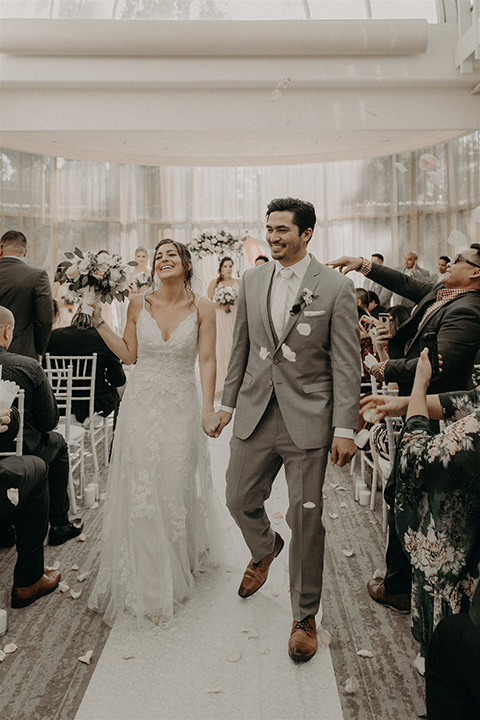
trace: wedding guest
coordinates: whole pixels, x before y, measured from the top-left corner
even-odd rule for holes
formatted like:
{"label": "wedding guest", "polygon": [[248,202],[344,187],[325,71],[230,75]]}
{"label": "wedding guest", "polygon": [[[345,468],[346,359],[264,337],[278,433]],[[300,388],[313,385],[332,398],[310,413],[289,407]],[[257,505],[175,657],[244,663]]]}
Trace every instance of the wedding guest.
{"label": "wedding guest", "polygon": [[207,293],[209,298],[215,303],[216,313],[216,353],[217,369],[215,394],[220,394],[223,390],[224,383],[227,373],[233,339],[233,332],[235,323],[237,308],[238,289],[240,285],[240,279],[233,276],[234,263],[231,257],[223,257],[219,262],[218,276],[210,282]]}
{"label": "wedding guest", "polygon": [[388,312],[387,308],[383,307],[380,303],[379,297],[376,292],[372,291],[368,291],[368,304],[367,309],[370,315],[375,318],[378,319],[379,314]]}
{"label": "wedding guest", "polygon": [[267,239],[274,262],[247,270],[242,278],[231,360],[222,398],[219,433],[235,414],[230,458],[227,474],[227,506],[242,532],[252,555],[238,590],[239,597],[246,598],[257,592],[266,581],[270,565],[282,550],[285,541],[272,528],[264,506],[280,468],[284,465],[289,494],[289,507],[286,518],[292,532],[289,555],[290,591],[293,619],[288,646],[290,658],[299,662],[311,659],[317,650],[316,616],[321,598],[325,530],[321,520],[323,502],[322,488],[329,450],[332,464],[345,465],[356,452],[354,436],[358,421],[358,400],[360,393],[359,333],[353,284],[341,275],[332,271],[306,251],[317,221],[312,203],[291,198],[271,200],[267,210]]}
{"label": "wedding guest", "polygon": [[444,255],[439,257],[438,262],[438,274],[432,274],[432,282],[437,282],[437,283],[442,281],[443,277],[447,271],[448,264],[452,261],[448,256]]}
{"label": "wedding guest", "polygon": [[[364,287],[368,292],[373,291],[378,295],[380,305],[386,308],[390,306],[393,293],[388,289],[383,287],[369,278],[365,278]],[[373,253],[371,256],[371,262],[380,265],[384,265],[384,256],[380,253]]]}
{"label": "wedding guest", "polygon": [[480,716],[480,584],[477,580],[476,589],[468,613],[450,615],[441,620],[434,632],[430,643],[426,661],[426,696],[428,720],[477,720]]}
{"label": "wedding guest", "polygon": [[130,296],[140,293],[144,293],[149,289],[149,285],[142,282],[144,278],[150,279],[151,270],[148,266],[148,252],[146,248],[142,246],[140,246],[135,249],[134,259],[137,263],[130,274],[129,280]]}
{"label": "wedding guest", "polygon": [[262,265],[268,262],[269,262],[269,258],[267,256],[263,255],[258,255],[255,259],[254,265],[257,266]]}
{"label": "wedding guest", "polygon": [[[58,410],[52,390],[44,371],[36,360],[7,351],[11,344],[14,328],[14,317],[8,309],[0,306],[0,363],[2,371],[2,379],[12,381],[25,391],[24,433],[23,454],[36,456],[44,460],[49,470],[48,476],[50,500],[49,520],[50,524],[49,537],[49,545],[59,545],[80,534],[83,528],[83,524],[80,519],[70,522],[68,517],[69,507],[68,487],[69,465],[68,445],[62,435],[54,431],[59,419]],[[0,438],[0,451],[9,451],[10,447],[4,445]]]}
{"label": "wedding guest", "polygon": [[355,288],[356,297],[357,303],[359,309],[359,316],[364,315],[369,315],[370,313],[368,309],[369,299],[369,293],[363,288]]}
{"label": "wedding guest", "polygon": [[[475,358],[480,346],[480,244],[473,244],[457,255],[449,267],[440,286],[410,277],[387,267],[372,263],[365,259],[344,256],[327,264],[340,269],[344,273],[356,270],[398,293],[403,294],[417,304],[415,310],[399,328],[388,344],[389,359],[372,367],[371,372],[379,381],[396,382],[401,396],[410,396],[420,352],[425,345],[425,334],[431,332],[435,333],[439,352],[442,357],[442,372],[429,384],[429,394],[472,388],[472,372]],[[411,568],[397,535],[393,513],[389,511],[388,520],[389,524],[385,578],[371,579],[366,587],[373,600],[401,611],[408,610],[410,606]],[[394,483],[394,475],[390,474],[386,490],[390,491],[390,485]]]}
{"label": "wedding guest", "polygon": [[[115,354],[108,347],[95,328],[80,329],[77,325],[70,326],[53,330],[46,352],[53,356],[62,356],[77,355],[92,356],[95,352],[97,356],[94,408],[95,412],[105,418],[113,412],[117,414],[120,401],[120,397],[117,388],[125,385],[126,377],[122,365]],[[83,423],[89,415],[89,402],[85,400],[78,400],[72,399],[72,410],[78,422]]]}
{"label": "wedding guest", "polygon": [[[17,558],[14,570],[11,603],[12,608],[23,608],[55,590],[60,580],[60,572],[56,570],[44,570],[44,555],[43,542],[47,532],[49,497],[48,493],[47,466],[40,458],[12,456],[0,459],[0,524],[12,526],[13,538],[12,545],[16,544]],[[0,433],[7,442],[13,442],[17,434],[19,425],[19,417],[16,409],[0,408]]]}
{"label": "wedding guest", "polygon": [[[215,380],[215,309],[209,299],[194,295],[191,285],[192,265],[190,251],[182,244],[164,238],[155,248],[152,276],[160,281],[156,289],[131,299],[123,339],[115,334],[102,319],[100,308],[96,306],[93,315],[94,326],[110,349],[126,364],[136,363],[130,376],[120,408],[108,477],[100,566],[88,606],[99,611],[109,625],[127,609],[141,625],[145,617],[157,624],[165,624],[172,620],[175,609],[192,595],[195,576],[209,564],[219,560],[225,539],[218,528],[222,510],[215,507],[206,434],[213,435],[219,421],[213,407]],[[203,399],[200,404],[195,375],[197,353]]]}
{"label": "wedding guest", "polygon": [[[424,657],[435,628],[442,618],[452,613],[465,612],[468,608],[480,559],[480,404],[480,392],[476,390],[426,396],[432,372],[426,348],[419,356],[411,398],[374,396],[362,401],[363,408],[373,408],[381,416],[406,414],[406,422],[398,442],[393,470],[395,481],[394,494],[386,494],[387,502],[394,507],[396,528],[404,551],[413,568],[411,606],[413,635],[420,644],[420,653]],[[433,432],[429,418],[445,420],[448,425],[438,433]]]}
{"label": "wedding guest", "polygon": [[[413,251],[406,252],[404,259],[404,264],[396,269],[405,275],[424,282],[431,282],[430,274],[426,269],[422,268],[418,265],[418,257],[417,253]],[[413,308],[415,303],[410,299],[400,294],[398,294],[393,300],[394,305],[398,304],[403,305],[409,308]]]}
{"label": "wedding guest", "polygon": [[24,234],[18,231],[10,230],[5,233],[0,240],[0,305],[11,310],[16,318],[15,332],[11,346],[11,352],[37,359],[44,354],[52,329],[53,319],[52,293],[48,276],[44,270],[28,266],[25,259],[27,255],[27,240]]}

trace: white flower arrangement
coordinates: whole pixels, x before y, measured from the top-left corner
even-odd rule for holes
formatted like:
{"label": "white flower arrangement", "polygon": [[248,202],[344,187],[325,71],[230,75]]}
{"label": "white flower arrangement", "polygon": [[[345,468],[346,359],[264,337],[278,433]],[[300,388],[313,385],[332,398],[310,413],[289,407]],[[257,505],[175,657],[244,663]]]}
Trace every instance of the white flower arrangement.
{"label": "white flower arrangement", "polygon": [[[65,256],[72,262],[63,263],[64,271],[60,279],[65,279],[69,284],[69,290],[80,299],[81,303],[79,310],[73,319],[72,324],[83,328],[92,327],[92,319],[93,309],[89,304],[93,302],[112,303],[114,299],[122,301],[128,297],[128,275],[127,266],[123,264],[122,258],[117,254],[109,254],[105,252],[96,253],[88,251],[84,253],[76,247],[74,252],[66,252]],[[138,263],[131,260],[127,265],[135,267]]]}
{"label": "white flower arrangement", "polygon": [[132,283],[133,289],[137,292],[146,287],[150,287],[152,283],[151,282],[151,278],[149,273],[143,271],[134,276]]}
{"label": "white flower arrangement", "polygon": [[231,313],[231,308],[235,303],[238,297],[237,291],[235,287],[227,286],[223,286],[219,285],[215,291],[213,298],[213,301],[218,305],[225,308],[226,313]]}
{"label": "white flower arrangement", "polygon": [[194,236],[192,240],[187,245],[190,252],[195,254],[200,258],[216,254],[222,256],[230,254],[241,255],[243,250],[243,244],[249,235],[245,230],[240,237],[235,237],[229,232],[228,228],[223,228],[220,232],[211,227],[210,229],[206,229]]}
{"label": "white flower arrangement", "polygon": [[294,315],[299,313],[303,305],[308,306],[312,304],[314,300],[318,298],[318,295],[314,294],[309,288],[304,288],[300,295],[300,303],[294,304],[290,311],[290,315]]}

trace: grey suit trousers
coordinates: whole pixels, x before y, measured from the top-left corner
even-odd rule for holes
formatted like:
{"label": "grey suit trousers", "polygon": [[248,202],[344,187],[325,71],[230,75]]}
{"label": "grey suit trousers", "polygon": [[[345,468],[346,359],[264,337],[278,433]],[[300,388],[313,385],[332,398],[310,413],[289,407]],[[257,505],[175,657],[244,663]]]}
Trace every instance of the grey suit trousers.
{"label": "grey suit trousers", "polygon": [[321,598],[325,531],[321,519],[323,502],[322,489],[329,447],[305,450],[301,449],[294,444],[287,430],[276,399],[273,395],[265,412],[252,434],[245,441],[233,436],[230,445],[230,461],[226,476],[227,486],[226,493],[227,507],[241,530],[255,562],[273,551],[275,535],[263,505],[270,495],[273,482],[280,469],[284,464],[289,496],[289,507],[286,518],[292,533],[289,552],[290,594],[294,620],[301,620],[310,615],[316,615]]}

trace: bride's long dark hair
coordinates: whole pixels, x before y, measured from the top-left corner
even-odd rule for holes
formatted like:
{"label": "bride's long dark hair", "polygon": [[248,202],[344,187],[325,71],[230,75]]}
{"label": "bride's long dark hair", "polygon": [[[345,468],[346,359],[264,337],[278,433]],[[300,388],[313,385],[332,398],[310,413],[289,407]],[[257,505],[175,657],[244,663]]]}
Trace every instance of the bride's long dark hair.
{"label": "bride's long dark hair", "polygon": [[192,261],[191,254],[187,247],[183,244],[168,238],[165,238],[158,242],[154,250],[151,274],[151,282],[154,287],[155,275],[155,271],[156,255],[159,248],[166,244],[172,244],[176,249],[181,260],[184,271],[184,287],[191,302],[194,303],[195,299],[195,295],[191,284],[193,275],[192,268]]}

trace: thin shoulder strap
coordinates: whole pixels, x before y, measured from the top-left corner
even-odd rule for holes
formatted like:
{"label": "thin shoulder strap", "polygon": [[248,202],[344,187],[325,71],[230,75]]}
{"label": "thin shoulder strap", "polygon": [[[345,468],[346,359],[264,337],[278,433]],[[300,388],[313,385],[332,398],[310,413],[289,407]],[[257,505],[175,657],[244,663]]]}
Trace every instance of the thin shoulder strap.
{"label": "thin shoulder strap", "polygon": [[198,307],[200,299],[203,297],[202,295],[198,295],[196,300],[195,305],[197,311],[198,313]]}

